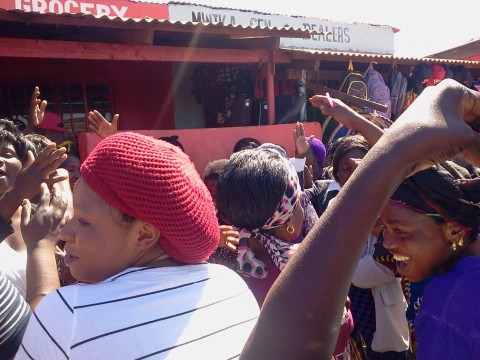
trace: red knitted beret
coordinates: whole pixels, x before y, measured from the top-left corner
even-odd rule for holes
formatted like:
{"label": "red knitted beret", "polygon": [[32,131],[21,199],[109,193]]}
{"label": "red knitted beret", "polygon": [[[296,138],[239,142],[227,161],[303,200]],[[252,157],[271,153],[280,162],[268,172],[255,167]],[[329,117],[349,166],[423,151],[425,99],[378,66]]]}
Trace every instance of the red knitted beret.
{"label": "red knitted beret", "polygon": [[161,140],[131,132],[123,132],[107,137],[98,144],[81,166],[81,175],[93,191],[109,204],[120,211],[138,219],[146,221],[155,226],[161,233],[159,242],[169,255],[178,261],[186,263],[196,263],[206,260],[217,247],[219,239],[219,227],[212,198],[188,156],[177,147]]}

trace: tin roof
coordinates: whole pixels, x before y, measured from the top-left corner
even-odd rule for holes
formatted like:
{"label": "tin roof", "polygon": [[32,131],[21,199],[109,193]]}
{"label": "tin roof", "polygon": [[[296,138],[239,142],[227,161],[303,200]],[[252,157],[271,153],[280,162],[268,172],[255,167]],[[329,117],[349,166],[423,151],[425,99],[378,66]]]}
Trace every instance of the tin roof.
{"label": "tin roof", "polygon": [[[285,27],[247,26],[239,24],[225,24],[218,22],[205,23],[189,21],[171,21],[167,19],[157,19],[150,17],[137,18],[101,15],[77,13],[63,13],[59,14],[51,13],[41,13],[16,9],[12,10],[0,8],[0,20],[20,21],[30,23],[37,23],[86,26],[99,25],[106,27],[111,24],[112,27],[123,26],[138,28],[151,28],[164,31],[188,31],[188,29],[203,29],[210,33],[223,32],[230,30],[236,35],[243,35],[274,36],[298,38],[307,38],[314,34],[324,34],[324,32],[307,30],[286,26]],[[150,0],[137,1],[134,2],[152,2]],[[89,24],[83,20],[91,20]]]}
{"label": "tin roof", "polygon": [[406,65],[415,65],[419,62],[436,63],[443,63],[451,65],[464,65],[470,68],[476,68],[480,69],[480,61],[475,61],[452,59],[447,59],[435,57],[416,58],[414,57],[396,57],[393,55],[387,55],[352,52],[344,52],[324,50],[300,49],[283,48],[282,50],[289,52],[294,59],[310,58],[330,60],[338,60],[366,62],[378,61],[383,63],[388,62]]}
{"label": "tin roof", "polygon": [[[340,23],[345,24],[354,24],[367,25],[379,27],[387,27],[393,29],[394,33],[401,31],[397,28],[389,25],[383,24],[376,24],[357,22],[352,23],[339,20],[329,19],[322,19],[314,17],[309,17],[297,15],[290,15],[259,11],[250,9],[243,9],[228,7],[220,7],[201,4],[185,2],[177,1],[169,1],[166,5],[180,5],[201,6],[212,9],[227,10],[234,10],[249,13],[262,15],[273,16],[284,16],[294,18],[301,18],[332,22]],[[131,1],[149,3],[162,3],[162,0],[129,0]]]}
{"label": "tin roof", "polygon": [[480,38],[475,38],[477,39],[473,39],[465,44],[449,49],[430,55],[428,57],[448,57],[454,59],[467,59],[473,57],[480,57]]}

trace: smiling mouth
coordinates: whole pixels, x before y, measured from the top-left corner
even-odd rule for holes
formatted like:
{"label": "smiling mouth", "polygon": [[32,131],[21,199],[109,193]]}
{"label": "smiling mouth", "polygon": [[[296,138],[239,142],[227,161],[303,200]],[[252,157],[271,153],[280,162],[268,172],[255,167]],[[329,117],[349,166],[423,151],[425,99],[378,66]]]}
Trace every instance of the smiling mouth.
{"label": "smiling mouth", "polygon": [[393,255],[393,256],[396,261],[400,261],[401,262],[410,260],[410,257],[396,254]]}

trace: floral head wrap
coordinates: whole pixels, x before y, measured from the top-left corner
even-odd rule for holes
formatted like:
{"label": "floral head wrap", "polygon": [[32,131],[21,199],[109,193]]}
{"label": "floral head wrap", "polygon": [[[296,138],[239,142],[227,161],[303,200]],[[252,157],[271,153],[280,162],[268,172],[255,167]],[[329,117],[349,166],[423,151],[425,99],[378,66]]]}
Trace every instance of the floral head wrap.
{"label": "floral head wrap", "polygon": [[[301,197],[301,188],[297,174],[293,166],[283,155],[281,158],[287,171],[287,184],[284,193],[277,206],[274,212],[261,228],[257,229],[240,229],[239,234],[240,241],[238,248],[237,262],[239,270],[242,274],[262,279],[268,275],[265,264],[255,257],[247,242],[250,237],[256,237],[267,250],[276,266],[282,271],[296,248],[294,244],[275,238],[266,231],[282,225],[290,220]],[[273,151],[270,148],[266,151]]]}

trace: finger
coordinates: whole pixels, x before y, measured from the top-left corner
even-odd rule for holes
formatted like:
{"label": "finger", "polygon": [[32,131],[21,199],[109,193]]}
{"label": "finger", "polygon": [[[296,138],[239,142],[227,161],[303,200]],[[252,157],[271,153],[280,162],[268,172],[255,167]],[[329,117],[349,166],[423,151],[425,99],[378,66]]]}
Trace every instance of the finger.
{"label": "finger", "polygon": [[55,174],[49,177],[45,180],[45,183],[50,186],[52,185],[68,179],[68,175],[64,175],[53,173]]}
{"label": "finger", "polygon": [[50,199],[51,195],[50,191],[46,183],[44,182],[39,186],[41,186],[40,191],[40,199],[38,203],[37,208],[43,205],[48,204],[50,203]]}
{"label": "finger", "polygon": [[22,203],[21,214],[21,224],[26,225],[28,225],[30,221],[31,215],[31,204],[29,200],[28,199],[24,199]]}
{"label": "finger", "polygon": [[47,100],[43,100],[42,102],[41,100],[40,107],[40,114],[43,119],[44,113],[48,104]]}
{"label": "finger", "polygon": [[32,102],[33,102],[37,100],[37,99],[40,95],[39,87],[35,85],[34,90],[32,93],[32,98],[31,96]]}
{"label": "finger", "polygon": [[40,163],[44,161],[47,157],[49,155],[54,151],[56,150],[56,145],[53,143],[47,146],[40,152],[35,160],[36,160],[36,163]]}
{"label": "finger", "polygon": [[94,113],[96,118],[99,123],[105,122],[107,120],[104,117],[99,111],[95,110],[92,112]]}
{"label": "finger", "polygon": [[239,239],[238,237],[230,236],[228,237],[227,238],[227,244],[232,244],[237,246],[239,243]]}
{"label": "finger", "polygon": [[116,128],[118,127],[119,115],[120,114],[115,114],[112,120],[112,125]]}
{"label": "finger", "polygon": [[94,125],[99,126],[101,122],[97,115],[95,111],[90,111],[89,114],[88,118],[90,122]]}
{"label": "finger", "polygon": [[27,159],[24,165],[23,164],[23,168],[28,168],[35,160],[35,158],[32,152],[32,151],[29,150],[27,154]]}
{"label": "finger", "polygon": [[237,247],[233,244],[231,243],[227,243],[225,248],[226,248],[231,251],[235,252],[237,251]]}
{"label": "finger", "polygon": [[89,125],[89,130],[91,130],[93,132],[97,133],[99,131],[98,127],[97,127],[93,125]]}
{"label": "finger", "polygon": [[[50,167],[51,170],[56,170],[67,158],[67,156],[64,151],[63,154],[59,157],[55,159],[55,160],[51,162],[49,167]],[[62,148],[58,150],[65,149],[63,148]]]}

